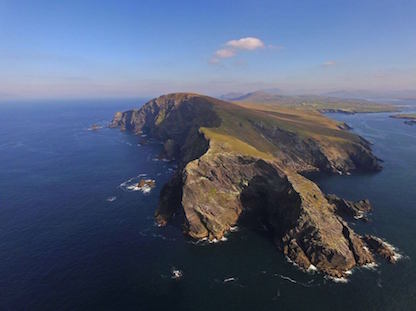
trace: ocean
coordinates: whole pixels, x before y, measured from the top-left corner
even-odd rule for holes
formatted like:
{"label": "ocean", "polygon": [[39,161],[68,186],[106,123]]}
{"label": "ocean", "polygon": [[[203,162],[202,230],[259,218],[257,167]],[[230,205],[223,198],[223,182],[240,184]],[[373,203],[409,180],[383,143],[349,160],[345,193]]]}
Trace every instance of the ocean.
{"label": "ocean", "polygon": [[[416,225],[416,126],[404,125],[403,120],[391,119],[387,113],[347,115],[329,114],[333,118],[347,122],[355,131],[371,142],[375,154],[383,160],[384,171],[371,174],[354,174],[350,176],[319,176],[315,179],[325,192],[334,193],[349,199],[369,198],[375,207],[369,222],[353,224],[354,231],[372,233],[384,238],[398,248],[403,257],[395,266],[379,261],[379,267],[354,269],[348,283],[335,283],[318,274],[300,272],[279,253],[265,231],[241,228],[227,236],[229,240],[218,243],[197,243],[184,237],[180,223],[175,222],[163,228],[156,227],[153,217],[161,187],[172,176],[176,163],[156,160],[162,146],[156,141],[141,145],[141,137],[105,127],[116,111],[139,107],[145,100],[30,102],[15,104],[0,104],[0,310],[278,310],[416,310]],[[153,179],[157,185],[148,193],[128,190],[128,180]],[[171,269],[181,269],[183,276],[179,281],[171,278]],[[89,129],[92,124],[104,126],[94,131]]]}

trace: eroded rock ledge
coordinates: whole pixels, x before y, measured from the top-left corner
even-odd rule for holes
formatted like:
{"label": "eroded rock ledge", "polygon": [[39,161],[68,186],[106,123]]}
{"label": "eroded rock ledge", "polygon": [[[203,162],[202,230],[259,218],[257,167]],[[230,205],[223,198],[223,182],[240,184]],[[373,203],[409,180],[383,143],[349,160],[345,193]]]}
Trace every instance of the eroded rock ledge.
{"label": "eroded rock ledge", "polygon": [[[169,183],[164,186],[161,192],[159,206],[155,213],[156,221],[164,226],[178,210],[182,208],[185,218],[185,233],[195,239],[207,238],[220,240],[237,223],[243,214],[246,218],[262,218],[279,250],[303,270],[314,268],[332,277],[346,277],[350,269],[374,262],[374,254],[379,254],[392,263],[394,256],[381,239],[371,236],[363,237],[353,231],[345,220],[349,217],[363,218],[371,208],[368,201],[350,202],[332,195],[325,196],[316,184],[302,176],[301,172],[315,170],[334,172],[346,172],[356,169],[376,170],[381,169],[377,160],[372,154],[368,144],[357,136],[343,142],[301,137],[265,117],[241,107],[247,120],[242,118],[239,124],[242,132],[249,123],[249,135],[258,135],[258,139],[277,147],[266,153],[253,147],[245,136],[233,136],[224,141],[224,135],[233,133],[234,129],[226,114],[230,111],[236,114],[235,105],[204,96],[193,94],[171,94],[152,100],[139,109],[116,114],[111,125],[138,134],[144,133],[164,142],[166,156],[179,160],[179,168]],[[214,135],[205,128],[218,129]]]}

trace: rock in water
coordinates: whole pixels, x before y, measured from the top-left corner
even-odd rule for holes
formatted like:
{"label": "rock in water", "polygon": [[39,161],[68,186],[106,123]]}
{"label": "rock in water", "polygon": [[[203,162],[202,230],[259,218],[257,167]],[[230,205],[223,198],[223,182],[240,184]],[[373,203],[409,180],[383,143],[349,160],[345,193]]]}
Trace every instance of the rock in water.
{"label": "rock in water", "polygon": [[340,128],[338,123],[329,119],[317,112],[294,110],[283,110],[257,107],[252,109],[205,96],[194,94],[177,93],[163,96],[152,100],[139,109],[116,114],[111,125],[137,134],[146,135],[164,142],[165,156],[174,157],[179,160],[179,166],[171,181],[164,186],[161,193],[159,206],[155,214],[157,223],[164,226],[178,209],[182,209],[185,217],[185,234],[197,239],[221,240],[242,218],[245,222],[260,218],[270,232],[278,248],[292,261],[306,271],[312,267],[332,277],[346,277],[352,268],[374,262],[373,254],[367,244],[372,242],[355,233],[341,217],[347,215],[358,217],[370,209],[369,201],[351,202],[332,196],[326,197],[315,183],[300,174],[312,171],[340,172],[344,173],[356,170],[376,171],[380,169],[379,161],[372,153],[368,142],[360,137]]}
{"label": "rock in water", "polygon": [[179,280],[183,278],[183,272],[181,270],[177,269],[174,268],[174,266],[171,270],[171,278],[175,280]]}
{"label": "rock in water", "polygon": [[395,263],[400,256],[395,250],[393,246],[379,238],[371,235],[367,235],[363,238],[372,251],[384,258],[389,262],[391,263]]}

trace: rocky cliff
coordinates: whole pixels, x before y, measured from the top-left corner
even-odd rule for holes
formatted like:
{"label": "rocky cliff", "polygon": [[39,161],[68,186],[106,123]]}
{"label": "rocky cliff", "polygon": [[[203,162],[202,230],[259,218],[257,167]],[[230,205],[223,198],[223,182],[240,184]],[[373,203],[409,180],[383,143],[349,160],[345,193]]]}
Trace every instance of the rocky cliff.
{"label": "rocky cliff", "polygon": [[110,126],[138,134],[144,133],[163,142],[165,147],[165,156],[178,159],[179,167],[171,181],[162,188],[159,206],[155,214],[158,224],[165,225],[180,208],[184,213],[186,234],[193,238],[220,239],[242,219],[255,222],[259,219],[266,226],[277,246],[287,257],[303,269],[315,268],[328,275],[335,277],[345,277],[351,268],[374,262],[373,252],[383,254],[377,250],[379,240],[364,238],[354,232],[342,217],[347,216],[360,216],[369,209],[367,201],[353,203],[334,196],[325,196],[316,184],[300,174],[312,171],[323,171],[343,174],[353,170],[380,170],[378,159],[372,155],[368,142],[357,136],[342,129],[339,124],[319,114],[266,111],[245,108],[202,95],[180,93],[167,95],[151,100],[140,109],[116,113]]}

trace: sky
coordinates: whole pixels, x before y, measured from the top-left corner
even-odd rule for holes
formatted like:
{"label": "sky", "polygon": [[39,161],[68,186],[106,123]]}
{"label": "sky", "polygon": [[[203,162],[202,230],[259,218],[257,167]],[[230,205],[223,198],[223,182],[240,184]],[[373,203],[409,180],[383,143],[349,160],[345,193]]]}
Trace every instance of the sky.
{"label": "sky", "polygon": [[0,99],[39,98],[64,98],[145,97],[180,91],[196,92],[216,96],[230,92],[246,92],[260,89],[277,88],[285,92],[319,93],[328,91],[365,89],[377,91],[416,89],[416,1],[351,0],[305,1],[247,1],[215,0],[169,1],[154,0],[144,1],[36,1],[0,0]]}

